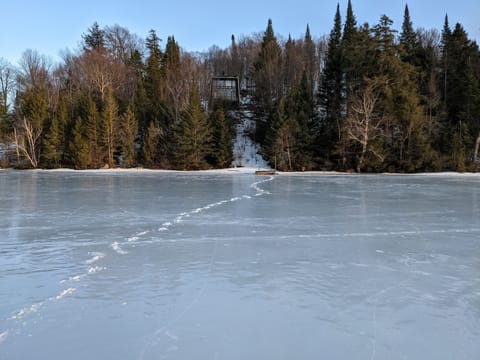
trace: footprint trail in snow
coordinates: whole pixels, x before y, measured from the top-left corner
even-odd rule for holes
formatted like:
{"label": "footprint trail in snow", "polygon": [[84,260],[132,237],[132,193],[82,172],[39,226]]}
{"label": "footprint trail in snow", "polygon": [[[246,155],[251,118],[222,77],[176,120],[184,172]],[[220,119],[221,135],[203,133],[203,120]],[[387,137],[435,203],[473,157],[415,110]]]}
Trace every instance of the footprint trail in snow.
{"label": "footprint trail in snow", "polygon": [[[252,183],[249,187],[257,192],[253,195],[249,195],[245,194],[216,202],[178,214],[172,221],[167,221],[163,223],[156,229],[157,232],[164,232],[172,229],[172,228],[186,219],[209,210],[229,203],[233,203],[242,200],[253,199],[251,198],[270,194],[270,192],[261,188],[259,185],[271,181],[275,178],[271,176],[263,180]],[[130,243],[141,240],[146,235],[148,235],[155,231],[155,230],[145,230],[134,234],[127,238],[125,242],[120,243],[116,241],[111,244],[111,248],[119,255],[127,255],[129,251],[123,248]]]}

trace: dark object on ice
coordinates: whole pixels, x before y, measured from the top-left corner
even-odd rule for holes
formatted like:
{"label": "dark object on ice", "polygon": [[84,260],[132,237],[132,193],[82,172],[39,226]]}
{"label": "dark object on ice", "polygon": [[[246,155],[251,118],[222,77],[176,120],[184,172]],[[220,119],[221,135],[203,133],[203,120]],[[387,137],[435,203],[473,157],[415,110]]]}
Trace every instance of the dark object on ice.
{"label": "dark object on ice", "polygon": [[276,175],[276,171],[274,170],[257,170],[256,172],[255,170],[255,175]]}

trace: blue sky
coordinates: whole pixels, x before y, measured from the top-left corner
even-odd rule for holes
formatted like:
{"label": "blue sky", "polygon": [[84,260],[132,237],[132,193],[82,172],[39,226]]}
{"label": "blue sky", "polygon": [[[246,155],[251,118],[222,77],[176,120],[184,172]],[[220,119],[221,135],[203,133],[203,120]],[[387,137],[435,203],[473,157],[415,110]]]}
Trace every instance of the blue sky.
{"label": "blue sky", "polygon": [[[6,0],[1,6],[0,56],[16,64],[24,49],[36,49],[39,53],[51,57],[53,61],[58,61],[61,51],[66,49],[77,50],[83,32],[96,21],[102,26],[120,24],[144,39],[151,28],[155,29],[160,38],[164,39],[173,34],[181,47],[189,51],[207,50],[211,45],[228,46],[231,34],[238,36],[264,31],[268,18],[272,19],[275,32],[279,35],[287,37],[289,33],[294,37],[303,36],[307,22],[314,37],[318,37],[329,33],[332,26],[337,0],[298,0],[294,1],[254,0],[223,1],[217,0],[169,0],[140,0],[134,1],[112,0],[90,0],[76,1],[54,0]],[[457,22],[461,23],[472,38],[480,41],[480,0],[436,0],[433,6],[430,1],[410,0],[408,4],[414,27],[435,28],[442,29],[444,16],[448,12],[451,27]],[[374,25],[383,13],[387,15],[394,21],[394,28],[401,29],[405,1],[365,0],[351,0],[358,23],[368,22]],[[343,17],[346,11],[347,0],[341,0],[340,4]]]}

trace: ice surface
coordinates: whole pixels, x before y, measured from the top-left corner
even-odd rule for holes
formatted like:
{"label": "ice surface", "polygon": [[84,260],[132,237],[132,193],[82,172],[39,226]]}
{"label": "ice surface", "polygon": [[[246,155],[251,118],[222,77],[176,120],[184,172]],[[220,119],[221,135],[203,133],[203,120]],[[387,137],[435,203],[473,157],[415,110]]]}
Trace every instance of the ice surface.
{"label": "ice surface", "polygon": [[[302,174],[261,177],[248,173],[186,173],[135,171],[126,172],[10,171],[0,173],[0,358],[4,360],[37,358],[54,359],[285,359],[477,359],[480,352],[480,176],[471,175],[366,176]],[[119,255],[113,244],[127,253]]]}

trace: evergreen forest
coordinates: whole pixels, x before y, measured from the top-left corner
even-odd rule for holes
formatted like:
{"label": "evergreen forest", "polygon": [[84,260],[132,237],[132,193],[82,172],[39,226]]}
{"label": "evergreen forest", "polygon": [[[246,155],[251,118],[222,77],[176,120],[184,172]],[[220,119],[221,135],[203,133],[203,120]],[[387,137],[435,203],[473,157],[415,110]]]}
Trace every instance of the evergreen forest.
{"label": "evergreen forest", "polygon": [[[192,170],[230,167],[232,160],[232,142],[235,135],[235,112],[242,105],[255,113],[256,129],[251,135],[261,146],[262,154],[272,167],[283,171],[328,170],[367,172],[480,171],[480,51],[477,43],[470,38],[460,23],[451,24],[445,15],[443,29],[425,29],[413,25],[407,4],[400,29],[395,29],[390,18],[383,14],[376,24],[360,23],[356,18],[352,4],[349,0],[345,13],[338,7],[332,14],[332,26],[329,35],[313,37],[308,24],[301,38],[283,37],[275,33],[273,22],[268,20],[265,31],[238,38],[231,36],[231,45],[225,49],[214,45],[204,53],[189,52],[181,47],[172,35],[163,41],[153,29],[143,39],[120,25],[104,26],[95,23],[82,34],[79,49],[65,53],[59,63],[53,64],[46,57],[31,49],[26,50],[18,64],[13,65],[0,57],[0,163],[1,167],[90,169],[121,167]],[[249,100],[241,105],[212,98],[212,78],[217,76],[238,77],[242,98]]]}

